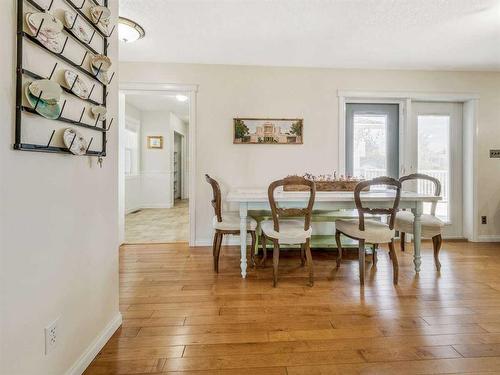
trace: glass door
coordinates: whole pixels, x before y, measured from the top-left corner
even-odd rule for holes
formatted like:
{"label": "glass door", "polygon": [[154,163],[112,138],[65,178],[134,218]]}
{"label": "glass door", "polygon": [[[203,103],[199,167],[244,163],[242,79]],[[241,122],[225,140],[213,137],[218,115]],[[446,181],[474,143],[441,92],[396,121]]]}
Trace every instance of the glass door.
{"label": "glass door", "polygon": [[346,108],[346,175],[368,179],[380,176],[389,176],[397,179],[399,175],[399,104],[369,104],[347,103]]}
{"label": "glass door", "polygon": [[[412,123],[410,127],[410,142],[412,146],[409,169],[411,171],[426,174],[436,178],[441,182],[442,194],[442,200],[437,204],[436,215],[446,223],[444,235],[448,237],[462,237],[462,168],[461,164],[462,156],[462,105],[458,103],[417,102],[412,104]],[[433,194],[434,189],[433,184],[425,181],[420,181],[412,188],[421,193]],[[424,207],[424,213],[430,213],[430,204]]]}

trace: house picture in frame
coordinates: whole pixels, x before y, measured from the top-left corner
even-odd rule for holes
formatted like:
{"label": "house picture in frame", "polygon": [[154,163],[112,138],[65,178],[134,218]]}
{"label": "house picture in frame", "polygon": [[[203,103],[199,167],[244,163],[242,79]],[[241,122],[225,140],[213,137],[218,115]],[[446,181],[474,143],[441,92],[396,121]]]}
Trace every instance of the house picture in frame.
{"label": "house picture in frame", "polygon": [[284,119],[262,118],[233,118],[234,133],[233,142],[235,144],[303,144],[303,119]]}

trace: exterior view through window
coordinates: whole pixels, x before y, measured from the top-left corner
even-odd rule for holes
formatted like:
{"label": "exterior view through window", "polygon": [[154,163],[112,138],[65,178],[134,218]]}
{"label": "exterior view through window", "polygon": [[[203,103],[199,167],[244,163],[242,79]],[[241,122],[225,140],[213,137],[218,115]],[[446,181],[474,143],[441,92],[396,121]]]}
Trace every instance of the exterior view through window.
{"label": "exterior view through window", "polygon": [[387,115],[360,115],[354,114],[353,145],[353,176],[361,176],[367,179],[385,175],[387,172]]}
{"label": "exterior view through window", "polygon": [[390,176],[394,178],[399,178],[399,104],[371,104],[349,103],[346,106],[346,175],[370,179],[380,176]]}
{"label": "exterior view through window", "polygon": [[[444,221],[449,221],[449,212],[450,152],[450,116],[446,115],[419,115],[417,119],[418,143],[418,172],[435,177],[441,182],[441,192],[442,200],[437,204],[436,215]],[[431,181],[418,180],[418,193],[433,194],[434,190],[434,186]],[[430,208],[430,203],[426,203],[425,209],[427,213]]]}

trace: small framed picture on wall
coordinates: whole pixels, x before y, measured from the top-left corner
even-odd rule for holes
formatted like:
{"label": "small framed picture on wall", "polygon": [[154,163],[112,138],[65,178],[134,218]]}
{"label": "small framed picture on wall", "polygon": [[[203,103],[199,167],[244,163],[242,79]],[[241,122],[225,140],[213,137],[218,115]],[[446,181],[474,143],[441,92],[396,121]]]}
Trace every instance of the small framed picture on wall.
{"label": "small framed picture on wall", "polygon": [[163,136],[148,136],[147,139],[148,148],[153,149],[162,149],[163,147]]}

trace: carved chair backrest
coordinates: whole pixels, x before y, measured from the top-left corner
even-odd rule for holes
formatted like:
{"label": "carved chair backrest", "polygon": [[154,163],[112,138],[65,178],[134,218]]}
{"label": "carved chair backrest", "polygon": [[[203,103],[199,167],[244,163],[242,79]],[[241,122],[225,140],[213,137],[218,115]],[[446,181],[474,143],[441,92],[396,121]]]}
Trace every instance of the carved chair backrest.
{"label": "carved chair backrest", "polygon": [[[367,214],[386,215],[390,215],[389,224],[390,229],[394,229],[394,224],[395,218],[399,205],[401,189],[401,183],[397,180],[390,177],[379,177],[361,182],[356,185],[354,192],[355,203],[358,211],[359,221],[359,230],[364,231],[365,225],[364,215]],[[395,196],[392,208],[371,208],[363,207],[361,196],[361,192],[366,188],[374,185],[386,185],[389,189],[391,191],[395,190]]]}
{"label": "carved chair backrest", "polygon": [[219,185],[217,181],[209,176],[208,174],[205,174],[206,181],[211,185],[213,194],[213,198],[211,201],[211,203],[214,209],[216,217],[218,222],[222,222],[221,204],[221,190]]}
{"label": "carved chair backrest", "polygon": [[[311,223],[312,209],[315,201],[316,187],[314,182],[303,177],[295,176],[291,176],[271,183],[268,189],[268,196],[273,218],[274,228],[275,231],[279,232],[279,221],[281,218],[292,217],[304,217],[304,230],[309,230]],[[282,186],[305,186],[309,192],[309,198],[307,206],[304,208],[281,208],[277,203],[274,196],[275,190]]]}
{"label": "carved chair backrest", "polygon": [[[426,180],[432,182],[434,185],[434,195],[436,196],[440,196],[441,192],[441,185],[440,181],[436,178],[425,174],[418,173],[414,173],[406,176],[404,176],[399,179],[400,183],[402,183],[406,181],[417,180]],[[431,207],[431,215],[435,216],[436,210],[437,202],[432,202]]]}

